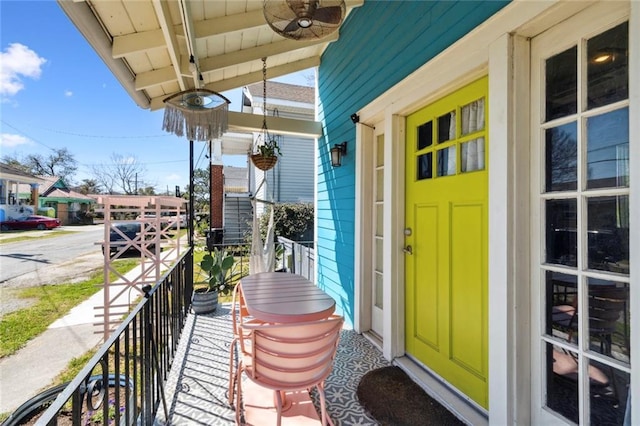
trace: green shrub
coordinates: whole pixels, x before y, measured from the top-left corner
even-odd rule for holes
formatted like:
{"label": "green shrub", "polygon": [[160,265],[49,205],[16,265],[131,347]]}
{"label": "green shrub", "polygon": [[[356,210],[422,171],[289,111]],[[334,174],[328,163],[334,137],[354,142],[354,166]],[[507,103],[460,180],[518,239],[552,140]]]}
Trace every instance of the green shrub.
{"label": "green shrub", "polygon": [[[274,205],[274,232],[275,238],[282,237],[295,241],[314,241],[314,208],[312,203],[283,203]],[[260,218],[261,233],[264,240],[266,236],[269,216],[269,209]]]}

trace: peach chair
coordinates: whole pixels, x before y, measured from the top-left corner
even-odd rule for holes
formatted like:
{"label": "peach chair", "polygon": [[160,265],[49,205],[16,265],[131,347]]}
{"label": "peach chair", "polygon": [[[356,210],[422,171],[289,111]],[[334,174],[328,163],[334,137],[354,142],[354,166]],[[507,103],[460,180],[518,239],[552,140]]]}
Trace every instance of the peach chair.
{"label": "peach chair", "polygon": [[237,370],[235,363],[235,354],[236,346],[239,346],[239,357],[246,355],[250,352],[250,343],[248,340],[250,336],[250,331],[242,329],[242,325],[261,325],[265,323],[253,318],[249,314],[245,304],[240,282],[235,287],[232,294],[232,305],[231,309],[233,337],[230,347],[229,364],[229,383],[228,394],[229,404],[233,405],[235,381]]}
{"label": "peach chair", "polygon": [[308,322],[280,324],[241,324],[242,333],[250,332],[251,350],[246,353],[239,364],[235,381],[237,386],[236,401],[236,422],[240,425],[242,393],[242,375],[244,371],[249,379],[261,386],[274,391],[277,411],[277,426],[281,425],[283,398],[286,391],[309,390],[315,386],[318,390],[320,398],[322,425],[334,425],[326,412],[324,388],[324,382],[331,372],[344,319],[338,315],[333,315],[329,318]]}

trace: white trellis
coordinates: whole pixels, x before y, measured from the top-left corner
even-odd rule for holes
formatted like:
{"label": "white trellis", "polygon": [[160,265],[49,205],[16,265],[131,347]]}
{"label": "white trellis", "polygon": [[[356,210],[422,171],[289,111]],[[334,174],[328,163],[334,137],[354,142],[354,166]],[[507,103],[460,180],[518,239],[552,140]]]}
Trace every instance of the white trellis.
{"label": "white trellis", "polygon": [[[164,196],[140,196],[107,195],[98,197],[97,202],[102,208],[104,215],[104,239],[101,243],[104,254],[104,278],[102,306],[95,306],[95,324],[102,329],[96,333],[102,333],[106,342],[111,333],[122,321],[130,310],[144,294],[142,288],[146,285],[153,285],[159,281],[164,271],[168,270],[176,259],[180,256],[180,216],[185,213],[183,206],[187,201],[181,198]],[[136,223],[140,223],[140,231],[133,239],[122,234],[123,240],[118,241],[117,251],[111,256],[111,232],[117,223]],[[126,253],[133,251],[139,253],[140,265],[125,274],[118,273],[112,263]],[[111,280],[111,274],[115,274],[116,280]]]}

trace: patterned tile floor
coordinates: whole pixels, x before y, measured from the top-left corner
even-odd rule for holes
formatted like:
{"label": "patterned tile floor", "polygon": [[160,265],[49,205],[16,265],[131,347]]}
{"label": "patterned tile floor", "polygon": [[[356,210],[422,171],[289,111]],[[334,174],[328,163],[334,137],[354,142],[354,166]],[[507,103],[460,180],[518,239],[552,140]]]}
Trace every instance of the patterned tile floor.
{"label": "patterned tile floor", "polygon": [[[160,407],[156,425],[235,425],[235,412],[229,405],[227,399],[229,346],[232,339],[230,308],[230,304],[221,304],[215,313],[208,315],[190,315],[186,323],[175,360],[165,388],[168,416],[164,416],[164,409]],[[351,330],[343,330],[332,373],[327,380],[325,386],[328,413],[336,426],[377,425],[378,423],[365,412],[358,402],[356,392],[360,379],[366,372],[389,364],[380,353],[367,339]],[[310,395],[317,409],[318,399],[314,391]]]}

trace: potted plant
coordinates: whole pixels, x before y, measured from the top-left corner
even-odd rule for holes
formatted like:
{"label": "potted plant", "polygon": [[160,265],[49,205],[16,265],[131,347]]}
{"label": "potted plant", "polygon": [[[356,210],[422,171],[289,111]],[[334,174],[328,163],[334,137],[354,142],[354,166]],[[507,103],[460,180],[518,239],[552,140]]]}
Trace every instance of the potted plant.
{"label": "potted plant", "polygon": [[212,312],[217,309],[218,299],[218,295],[230,295],[241,274],[235,270],[236,262],[234,256],[227,251],[219,248],[215,248],[210,253],[205,255],[200,263],[201,270],[208,275],[205,286],[195,288],[192,298],[192,305],[193,311],[197,314],[203,314]]}
{"label": "potted plant", "polygon": [[267,137],[265,144],[257,145],[255,153],[251,155],[251,159],[256,167],[264,171],[268,170],[274,167],[277,161],[278,157],[281,153],[280,148],[276,139],[271,137]]}

